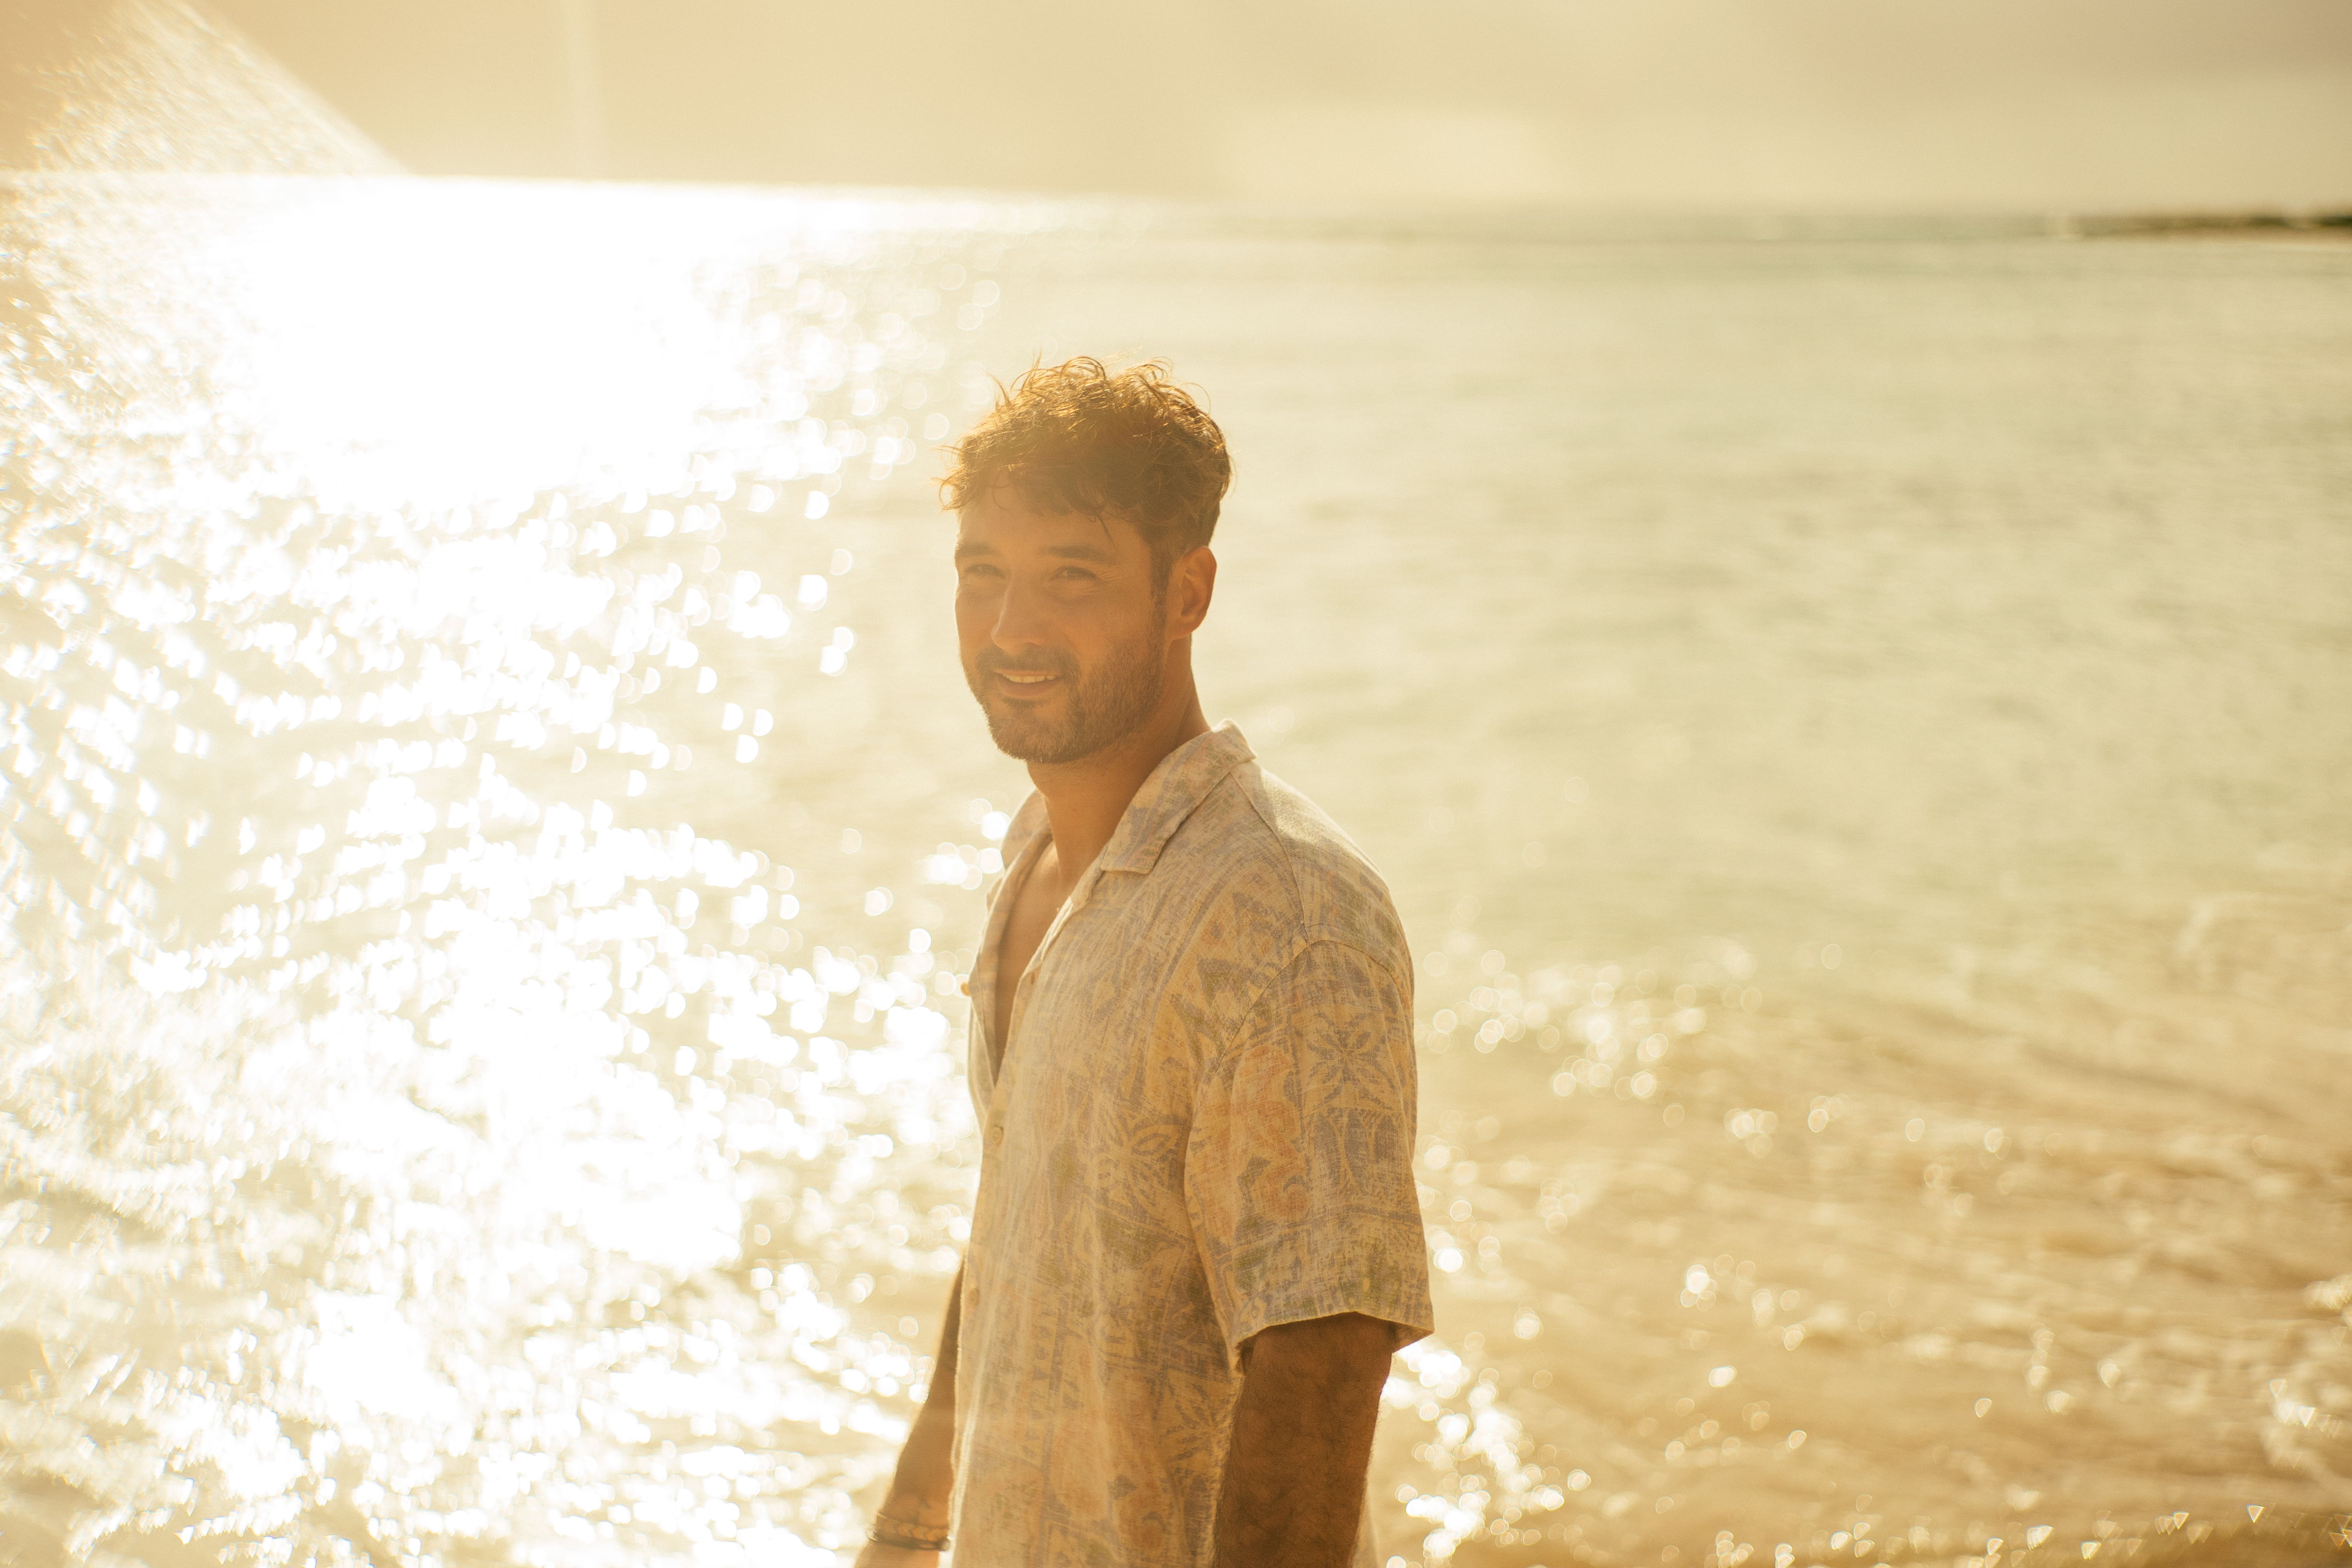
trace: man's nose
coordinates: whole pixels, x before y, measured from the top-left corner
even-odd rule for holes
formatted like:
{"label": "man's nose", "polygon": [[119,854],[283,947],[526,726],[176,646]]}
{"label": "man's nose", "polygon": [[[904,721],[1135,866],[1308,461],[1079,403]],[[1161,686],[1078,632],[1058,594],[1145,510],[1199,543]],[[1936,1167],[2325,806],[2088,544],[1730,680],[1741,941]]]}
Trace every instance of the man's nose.
{"label": "man's nose", "polygon": [[990,637],[997,647],[1007,651],[1038,645],[1047,639],[1043,596],[1016,577],[1006,585]]}

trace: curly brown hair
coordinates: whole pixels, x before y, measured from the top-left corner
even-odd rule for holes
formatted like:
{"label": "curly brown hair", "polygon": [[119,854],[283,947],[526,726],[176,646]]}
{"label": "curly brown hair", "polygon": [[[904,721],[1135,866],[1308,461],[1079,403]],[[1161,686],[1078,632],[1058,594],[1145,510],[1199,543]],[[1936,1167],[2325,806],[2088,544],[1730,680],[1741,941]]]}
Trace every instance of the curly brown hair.
{"label": "curly brown hair", "polygon": [[950,451],[954,466],[940,482],[943,504],[956,511],[1001,484],[1043,510],[1119,518],[1136,528],[1150,547],[1156,580],[1164,584],[1175,558],[1211,541],[1232,475],[1223,433],[1198,401],[1172,380],[1169,364],[1157,359],[1115,372],[1095,358],[1079,356],[1055,365],[1035,364],[1000,393],[994,407]]}

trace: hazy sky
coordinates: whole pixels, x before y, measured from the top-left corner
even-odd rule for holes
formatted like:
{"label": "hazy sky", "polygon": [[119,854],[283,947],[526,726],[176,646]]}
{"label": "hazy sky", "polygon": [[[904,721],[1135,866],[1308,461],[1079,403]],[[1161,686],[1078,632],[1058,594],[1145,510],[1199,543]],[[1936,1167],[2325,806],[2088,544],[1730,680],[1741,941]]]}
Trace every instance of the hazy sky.
{"label": "hazy sky", "polygon": [[958,185],[1200,195],[1540,200],[1613,206],[1861,208],[2352,205],[2352,0],[1219,0],[1147,5],[1137,0],[865,0],[820,6],[769,0],[216,0],[227,15],[414,171],[648,178]]}

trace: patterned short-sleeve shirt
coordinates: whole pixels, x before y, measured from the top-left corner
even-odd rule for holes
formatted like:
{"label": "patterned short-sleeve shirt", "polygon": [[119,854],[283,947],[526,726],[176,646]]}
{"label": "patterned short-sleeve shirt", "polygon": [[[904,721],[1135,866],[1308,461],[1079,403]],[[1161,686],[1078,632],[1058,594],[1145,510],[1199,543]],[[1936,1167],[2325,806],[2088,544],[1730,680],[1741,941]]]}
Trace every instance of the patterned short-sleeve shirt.
{"label": "patterned short-sleeve shirt", "polygon": [[1400,1346],[1432,1330],[1423,1235],[1412,1171],[1416,1096],[1410,954],[1385,886],[1352,843],[1305,797],[1263,771],[1230,723],[1178,747],[1142,784],[1104,851],[1081,877],[1017,985],[1007,1042],[991,1040],[997,952],[1017,887],[1050,837],[1043,800],[1034,795],[1014,819],[971,983],[971,1084],[985,1142],[965,1275],[957,1372],[957,1558],[967,1568],[1198,1568],[1213,1561],[1213,1520],[1247,1339],[1268,1326],[1355,1311],[1394,1324]]}

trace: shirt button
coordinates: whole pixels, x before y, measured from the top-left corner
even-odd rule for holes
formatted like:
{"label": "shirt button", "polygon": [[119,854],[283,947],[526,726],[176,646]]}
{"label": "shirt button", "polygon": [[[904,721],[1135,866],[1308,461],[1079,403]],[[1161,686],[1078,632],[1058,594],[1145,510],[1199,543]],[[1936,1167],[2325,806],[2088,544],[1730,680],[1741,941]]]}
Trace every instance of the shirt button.
{"label": "shirt button", "polygon": [[987,1131],[987,1142],[992,1144],[1001,1144],[1003,1140],[1003,1130],[1001,1124],[992,1124]]}

